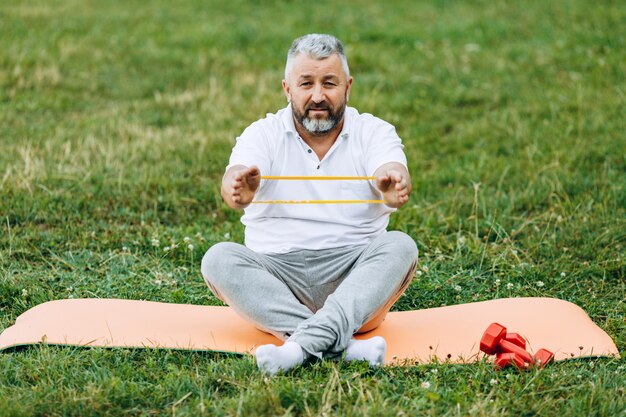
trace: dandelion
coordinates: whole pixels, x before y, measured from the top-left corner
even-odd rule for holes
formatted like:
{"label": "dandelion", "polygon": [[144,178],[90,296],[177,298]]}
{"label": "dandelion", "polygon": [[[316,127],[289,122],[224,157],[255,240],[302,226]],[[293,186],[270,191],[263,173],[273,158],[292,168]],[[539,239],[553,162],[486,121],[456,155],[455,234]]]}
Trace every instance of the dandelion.
{"label": "dandelion", "polygon": [[429,381],[425,381],[423,382],[422,382],[420,386],[421,386],[421,388],[425,389],[429,389],[431,385]]}
{"label": "dandelion", "polygon": [[454,288],[455,291],[460,292],[462,289],[463,288],[459,285],[455,285]]}
{"label": "dandelion", "polygon": [[489,385],[493,385],[491,386],[498,384],[498,380],[495,379],[491,379],[489,383],[491,384]]}
{"label": "dandelion", "polygon": [[191,239],[187,236],[185,236],[183,240],[185,243],[189,243]]}
{"label": "dandelion", "polygon": [[538,281],[537,280],[536,285],[541,288],[541,287],[545,287],[543,286],[545,285],[543,281]]}
{"label": "dandelion", "polygon": [[158,239],[154,238],[151,241],[152,246],[155,247],[159,247],[160,245],[160,241]]}
{"label": "dandelion", "polygon": [[193,251],[194,247],[194,245],[192,244],[190,244],[187,246],[190,251]]}
{"label": "dandelion", "polygon": [[506,288],[509,290],[513,289],[514,285],[513,283],[507,283]]}

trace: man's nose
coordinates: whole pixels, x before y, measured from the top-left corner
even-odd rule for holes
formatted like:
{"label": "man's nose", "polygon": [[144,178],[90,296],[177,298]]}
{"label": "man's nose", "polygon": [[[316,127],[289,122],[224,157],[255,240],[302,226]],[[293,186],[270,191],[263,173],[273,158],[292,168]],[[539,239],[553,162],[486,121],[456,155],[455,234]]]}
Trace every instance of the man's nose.
{"label": "man's nose", "polygon": [[318,84],[319,85],[316,85],[313,91],[311,100],[316,103],[319,103],[325,100],[325,95],[324,90],[322,85]]}

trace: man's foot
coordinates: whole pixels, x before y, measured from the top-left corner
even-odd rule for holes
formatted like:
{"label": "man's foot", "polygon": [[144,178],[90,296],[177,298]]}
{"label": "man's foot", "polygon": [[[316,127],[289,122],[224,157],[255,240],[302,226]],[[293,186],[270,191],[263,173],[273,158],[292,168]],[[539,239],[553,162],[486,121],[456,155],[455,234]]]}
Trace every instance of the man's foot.
{"label": "man's foot", "polygon": [[291,369],[304,363],[305,357],[305,353],[299,344],[292,342],[285,342],[282,346],[278,346],[271,344],[263,345],[258,347],[255,354],[258,368],[263,372],[273,376],[280,371],[286,371]]}
{"label": "man's foot", "polygon": [[349,362],[357,360],[364,360],[368,362],[370,366],[374,367],[383,365],[385,358],[387,345],[385,339],[379,336],[376,336],[369,339],[361,340],[352,339],[349,343],[346,352],[345,360]]}

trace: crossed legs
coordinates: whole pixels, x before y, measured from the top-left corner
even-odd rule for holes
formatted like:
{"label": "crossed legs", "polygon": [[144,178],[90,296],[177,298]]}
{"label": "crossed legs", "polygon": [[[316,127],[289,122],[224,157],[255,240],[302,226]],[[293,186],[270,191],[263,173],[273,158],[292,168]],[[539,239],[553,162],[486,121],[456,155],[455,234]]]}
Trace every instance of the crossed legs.
{"label": "crossed legs", "polygon": [[208,250],[202,261],[202,273],[206,282],[215,295],[260,329],[273,334],[286,342],[282,347],[267,345],[257,349],[257,362],[260,368],[269,373],[289,369],[302,363],[309,357],[336,357],[346,353],[345,360],[366,360],[373,365],[383,363],[386,345],[383,338],[374,338],[363,341],[352,340],[353,333],[371,330],[379,325],[390,308],[410,283],[417,261],[417,249],[413,239],[400,232],[386,232],[375,239],[367,246],[355,248],[340,248],[322,251],[301,251],[277,255],[258,254],[241,245],[233,243],[219,243]]}

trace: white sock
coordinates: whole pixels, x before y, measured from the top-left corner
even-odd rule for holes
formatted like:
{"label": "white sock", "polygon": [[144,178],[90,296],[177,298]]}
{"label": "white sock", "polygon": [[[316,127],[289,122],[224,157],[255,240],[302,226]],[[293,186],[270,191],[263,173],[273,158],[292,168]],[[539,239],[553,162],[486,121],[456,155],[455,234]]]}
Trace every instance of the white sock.
{"label": "white sock", "polygon": [[286,371],[302,364],[305,359],[305,354],[300,345],[294,342],[285,342],[282,346],[278,346],[271,344],[263,345],[258,347],[255,354],[258,368],[263,372],[273,376],[280,371]]}
{"label": "white sock", "polygon": [[346,352],[345,360],[349,362],[357,360],[364,360],[368,362],[371,367],[384,365],[387,345],[385,339],[379,336],[375,336],[365,340],[360,340],[352,339],[349,343]]}

